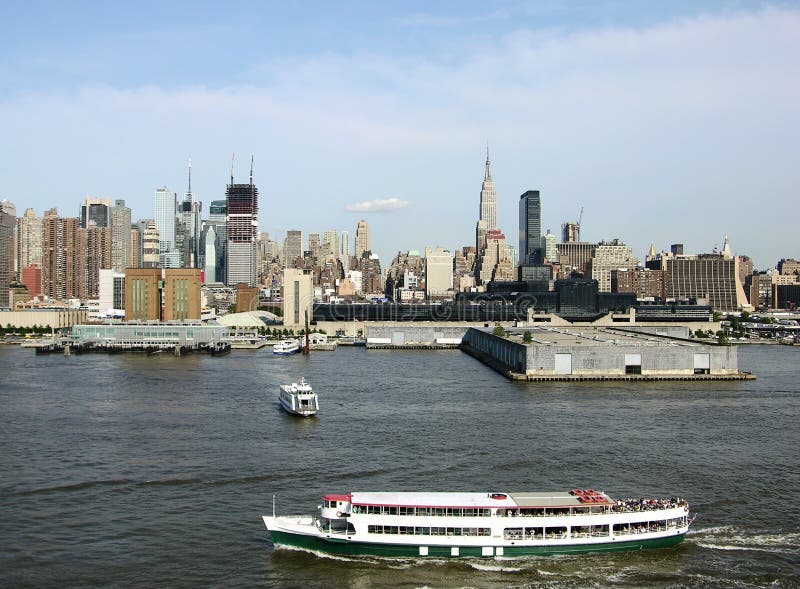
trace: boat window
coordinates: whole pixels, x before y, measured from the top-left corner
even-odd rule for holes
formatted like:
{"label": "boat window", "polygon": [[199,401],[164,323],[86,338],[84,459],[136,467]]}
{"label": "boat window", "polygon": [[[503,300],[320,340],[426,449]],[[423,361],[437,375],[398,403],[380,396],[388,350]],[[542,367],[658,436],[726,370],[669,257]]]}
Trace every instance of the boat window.
{"label": "boat window", "polygon": [[534,528],[525,528],[524,533],[527,538],[539,539],[543,539],[543,528],[539,527]]}
{"label": "boat window", "polygon": [[504,531],[504,539],[509,540],[521,540],[523,532],[521,528],[505,528]]}
{"label": "boat window", "polygon": [[564,526],[554,526],[552,527],[545,527],[545,533],[547,538],[566,538],[567,528]]}

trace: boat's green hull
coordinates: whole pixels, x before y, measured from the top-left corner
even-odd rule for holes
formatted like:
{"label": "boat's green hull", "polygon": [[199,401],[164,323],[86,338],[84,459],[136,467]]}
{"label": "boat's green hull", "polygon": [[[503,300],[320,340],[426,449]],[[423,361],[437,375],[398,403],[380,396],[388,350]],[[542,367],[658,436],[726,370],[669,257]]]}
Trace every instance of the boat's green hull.
{"label": "boat's green hull", "polygon": [[[349,555],[363,555],[393,557],[420,557],[420,547],[426,544],[399,544],[373,543],[321,538],[312,536],[275,531],[269,531],[274,544],[334,554]],[[668,547],[680,543],[684,538],[684,534],[660,538],[587,544],[537,546],[523,546],[515,545],[503,547],[503,557],[534,556],[544,556],[564,554],[574,554],[636,550]],[[453,544],[444,546],[427,545],[427,557],[454,557],[452,547],[458,547],[458,557],[484,557],[482,546],[461,546]]]}

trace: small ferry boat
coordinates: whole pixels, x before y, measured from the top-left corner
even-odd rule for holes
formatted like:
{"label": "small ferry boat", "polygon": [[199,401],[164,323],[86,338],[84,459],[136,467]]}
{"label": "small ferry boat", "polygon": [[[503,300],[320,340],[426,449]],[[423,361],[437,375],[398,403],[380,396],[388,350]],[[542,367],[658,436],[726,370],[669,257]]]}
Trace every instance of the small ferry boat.
{"label": "small ferry boat", "polygon": [[688,502],[681,498],[642,498],[615,500],[604,492],[575,489],[568,492],[479,493],[475,492],[358,492],[325,495],[317,515],[275,516],[262,516],[269,534],[275,546],[288,546],[330,553],[400,557],[508,557],[616,551],[666,547],[682,541],[690,526]]}
{"label": "small ferry boat", "polygon": [[278,341],[273,347],[273,354],[278,355],[289,355],[297,353],[300,351],[300,345],[297,339],[286,339]]}
{"label": "small ferry boat", "polygon": [[312,387],[302,377],[300,382],[286,385],[280,385],[280,390],[279,399],[281,407],[290,414],[299,416],[308,417],[315,415],[319,411],[318,396],[313,391]]}

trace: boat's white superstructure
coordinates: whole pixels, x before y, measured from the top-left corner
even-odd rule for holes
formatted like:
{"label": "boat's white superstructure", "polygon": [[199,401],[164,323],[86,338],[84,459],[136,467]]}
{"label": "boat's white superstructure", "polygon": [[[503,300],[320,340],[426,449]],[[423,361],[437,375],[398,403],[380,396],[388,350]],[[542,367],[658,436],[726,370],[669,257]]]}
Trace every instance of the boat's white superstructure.
{"label": "boat's white superstructure", "polygon": [[309,384],[305,382],[304,378],[301,378],[300,382],[286,385],[280,385],[279,401],[282,408],[291,414],[306,417],[314,416],[319,410],[318,397]]}
{"label": "boat's white superstructure", "polygon": [[325,495],[318,516],[264,516],[263,520],[275,544],[339,553],[396,556],[512,556],[611,551],[663,547],[675,544],[682,540],[690,525],[688,503],[682,498],[657,499],[645,498],[614,501],[604,492],[576,489],[570,492],[538,493],[355,492],[341,495]]}
{"label": "boat's white superstructure", "polygon": [[278,355],[288,355],[298,353],[300,350],[300,345],[297,339],[284,339],[274,344],[273,349],[273,354]]}

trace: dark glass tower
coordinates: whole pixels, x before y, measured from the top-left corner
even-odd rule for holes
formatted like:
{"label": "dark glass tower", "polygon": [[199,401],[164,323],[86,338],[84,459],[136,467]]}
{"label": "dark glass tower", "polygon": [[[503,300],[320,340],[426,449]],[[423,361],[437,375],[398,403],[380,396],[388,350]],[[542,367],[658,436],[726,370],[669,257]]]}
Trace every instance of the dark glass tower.
{"label": "dark glass tower", "polygon": [[542,244],[541,219],[541,209],[540,194],[538,190],[529,190],[521,195],[519,203],[519,265],[542,264],[544,260]]}

